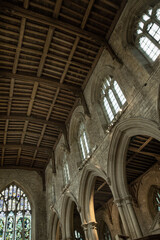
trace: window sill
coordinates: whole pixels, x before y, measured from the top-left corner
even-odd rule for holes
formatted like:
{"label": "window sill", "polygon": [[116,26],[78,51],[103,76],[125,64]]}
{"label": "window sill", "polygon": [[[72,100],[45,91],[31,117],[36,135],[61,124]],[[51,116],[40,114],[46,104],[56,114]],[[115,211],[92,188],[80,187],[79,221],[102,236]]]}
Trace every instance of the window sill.
{"label": "window sill", "polygon": [[122,110],[121,108],[117,114],[116,114],[114,118],[109,124],[106,130],[106,133],[110,133],[112,129],[119,120],[122,115],[126,110],[128,106],[127,102],[125,106],[124,105]]}
{"label": "window sill", "polygon": [[97,148],[96,144],[92,149],[90,153],[88,155],[83,161],[81,165],[78,169],[79,171],[83,169],[83,168],[88,162],[91,158],[94,152],[95,152]]}

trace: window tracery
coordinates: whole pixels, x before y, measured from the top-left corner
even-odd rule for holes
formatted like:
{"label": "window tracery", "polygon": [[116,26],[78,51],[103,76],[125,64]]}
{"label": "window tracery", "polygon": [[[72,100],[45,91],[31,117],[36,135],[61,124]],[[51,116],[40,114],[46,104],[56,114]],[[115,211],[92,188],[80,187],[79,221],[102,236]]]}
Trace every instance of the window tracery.
{"label": "window tracery", "polygon": [[117,81],[114,80],[113,77],[109,76],[104,79],[101,90],[101,99],[102,107],[103,109],[108,122],[109,123],[111,123],[114,119],[117,114],[122,111],[122,107],[126,104],[126,99],[122,91],[117,82]]}
{"label": "window tracery", "polygon": [[160,4],[157,4],[154,8],[150,7],[140,18],[136,27],[136,38],[135,42],[137,46],[143,54],[145,54],[150,60],[154,62],[158,57],[160,53]]}
{"label": "window tracery", "polygon": [[12,184],[0,193],[0,240],[31,240],[31,206],[29,201],[25,193],[18,187],[14,184]]}

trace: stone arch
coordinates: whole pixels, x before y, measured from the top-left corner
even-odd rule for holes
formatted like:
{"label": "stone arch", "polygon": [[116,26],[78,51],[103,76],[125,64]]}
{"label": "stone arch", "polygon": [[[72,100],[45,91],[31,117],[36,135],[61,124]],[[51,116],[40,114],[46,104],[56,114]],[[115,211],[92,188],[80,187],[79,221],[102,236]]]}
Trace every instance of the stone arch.
{"label": "stone arch", "polygon": [[60,240],[56,237],[58,237],[57,235],[57,231],[58,227],[61,227],[61,224],[59,216],[56,210],[56,209],[53,208],[52,211],[50,218],[49,234],[49,238],[47,239],[52,240]]}
{"label": "stone arch", "polygon": [[127,119],[123,121],[116,125],[113,133],[109,149],[108,162],[108,174],[111,180],[112,191],[114,198],[114,200],[118,206],[120,215],[122,220],[125,231],[125,233],[133,238],[140,238],[143,234],[138,221],[137,216],[133,207],[132,199],[129,193],[126,174],[126,155],[131,137],[137,135],[146,135],[154,138],[160,141],[160,137],[158,125],[152,121],[142,118],[130,118],[132,119]]}
{"label": "stone arch", "polygon": [[107,182],[109,182],[109,180],[106,174],[100,167],[100,166],[95,165],[95,166],[91,164],[87,164],[84,169],[82,175],[80,182],[79,198],[79,202],[78,200],[80,206],[83,211],[81,213],[83,224],[93,221],[93,222],[95,221],[95,217],[93,209],[94,208],[93,203],[93,201],[91,203],[91,199],[93,200],[93,193],[95,181],[97,176],[98,176],[102,178]]}
{"label": "stone arch", "polygon": [[62,202],[61,213],[61,221],[63,229],[62,228],[63,234],[63,236],[67,239],[71,239],[75,236],[71,236],[73,235],[73,228],[72,230],[73,224],[73,218],[71,218],[71,216],[73,213],[74,209],[74,205],[76,206],[79,213],[81,219],[80,209],[78,205],[78,203],[76,198],[69,190],[65,192]]}
{"label": "stone arch", "polygon": [[111,184],[113,192],[114,199],[119,199],[117,198],[123,197],[123,198],[129,195],[127,184],[125,176],[125,165],[126,153],[130,138],[135,135],[147,135],[152,137],[158,140],[160,140],[160,132],[158,128],[158,125],[152,121],[142,118],[130,118],[132,119],[127,119],[123,121],[116,125],[113,133],[109,149],[108,162],[108,176],[109,176],[111,180]]}
{"label": "stone arch", "polygon": [[83,105],[81,105],[77,107],[74,111],[72,115],[71,122],[70,120],[69,133],[69,144],[72,145],[72,144],[76,139],[77,141],[78,134],[79,124],[80,126],[81,122],[85,122],[85,117],[84,110],[82,106]]}
{"label": "stone arch", "polygon": [[145,231],[148,232],[148,229],[151,229],[151,225],[152,225],[155,218],[156,217],[152,215],[152,207],[150,204],[152,199],[152,195],[150,192],[152,186],[156,186],[160,187],[159,167],[157,166],[153,166],[150,172],[143,176],[142,181],[142,183],[139,188],[138,195],[138,200],[140,211],[141,216],[140,220],[143,225]]}
{"label": "stone arch", "polygon": [[106,76],[110,75],[114,76],[114,72],[115,68],[111,65],[107,65],[107,64],[102,67],[100,67],[98,73],[97,73],[94,81],[92,85],[91,98],[91,104],[93,104],[93,105],[98,103],[99,99],[101,85],[103,80]]}

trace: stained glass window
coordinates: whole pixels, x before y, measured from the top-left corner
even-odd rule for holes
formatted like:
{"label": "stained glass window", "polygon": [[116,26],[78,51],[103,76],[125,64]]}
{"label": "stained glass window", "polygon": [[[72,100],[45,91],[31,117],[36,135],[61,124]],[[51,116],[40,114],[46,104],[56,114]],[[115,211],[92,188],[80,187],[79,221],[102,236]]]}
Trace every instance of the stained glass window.
{"label": "stained glass window", "polygon": [[18,187],[14,184],[12,184],[0,193],[0,240],[31,240],[31,206],[29,201],[25,193]]}
{"label": "stained glass window", "polygon": [[109,76],[104,79],[101,89],[101,104],[108,122],[108,123],[112,122],[117,114],[122,111],[123,106],[126,104],[126,99],[120,87],[116,81],[110,76]]}
{"label": "stained glass window", "polygon": [[150,60],[155,61],[158,57],[160,53],[160,4],[157,4],[154,8],[150,7],[141,17],[136,27],[136,44],[138,47]]}
{"label": "stained glass window", "polygon": [[89,153],[90,153],[88,141],[85,129],[83,122],[80,126],[79,131],[79,143],[82,156],[82,157],[84,161],[88,156],[89,158]]}

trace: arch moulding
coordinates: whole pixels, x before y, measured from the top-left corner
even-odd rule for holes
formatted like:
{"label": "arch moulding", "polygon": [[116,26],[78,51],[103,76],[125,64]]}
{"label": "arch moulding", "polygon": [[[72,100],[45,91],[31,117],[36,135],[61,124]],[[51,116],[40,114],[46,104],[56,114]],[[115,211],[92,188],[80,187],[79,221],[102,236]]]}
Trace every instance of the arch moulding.
{"label": "arch moulding", "polygon": [[124,198],[129,196],[129,192],[128,192],[126,176],[125,170],[126,156],[127,151],[129,142],[131,137],[137,135],[146,135],[154,138],[160,141],[160,131],[158,127],[158,124],[150,120],[142,118],[130,118],[132,119],[127,119],[123,121],[116,125],[113,133],[109,149],[108,162],[108,175],[111,181],[112,192],[115,200],[118,199]]}

